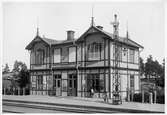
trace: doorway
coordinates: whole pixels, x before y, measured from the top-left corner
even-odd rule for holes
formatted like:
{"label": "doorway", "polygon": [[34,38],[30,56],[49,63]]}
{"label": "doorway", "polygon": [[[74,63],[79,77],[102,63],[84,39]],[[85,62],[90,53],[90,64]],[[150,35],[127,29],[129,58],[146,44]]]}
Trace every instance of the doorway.
{"label": "doorway", "polygon": [[87,97],[93,97],[91,95],[91,91],[93,88],[94,93],[98,93],[98,94],[102,92],[104,92],[104,76],[99,77],[101,76],[98,74],[87,74],[86,81],[87,79],[86,83],[87,81]]}
{"label": "doorway", "polygon": [[55,96],[61,96],[61,75],[59,74],[55,75],[53,77],[53,92]]}
{"label": "doorway", "polygon": [[67,95],[70,96],[77,96],[77,75],[75,74],[69,74],[68,77],[68,88]]}

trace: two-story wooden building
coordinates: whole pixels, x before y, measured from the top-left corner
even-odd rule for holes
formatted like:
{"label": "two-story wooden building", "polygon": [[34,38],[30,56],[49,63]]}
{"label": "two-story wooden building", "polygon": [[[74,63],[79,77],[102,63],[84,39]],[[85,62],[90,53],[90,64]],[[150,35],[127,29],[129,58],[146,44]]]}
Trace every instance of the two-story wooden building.
{"label": "two-story wooden building", "polygon": [[[44,95],[67,96],[71,96],[90,97],[90,90],[94,89],[95,94],[94,97],[102,97],[104,91],[106,91],[109,97],[112,98],[113,88],[114,64],[114,47],[113,34],[110,33],[103,30],[103,27],[92,24],[91,25],[86,32],[85,32],[77,39],[74,38],[74,31],[67,31],[67,39],[65,40],[59,41],[42,37],[37,34],[35,38],[27,45],[26,49],[30,51],[30,61],[31,83],[31,95]],[[122,99],[127,98],[127,91],[139,92],[140,88],[139,63],[139,50],[143,47],[137,43],[126,37],[119,37],[119,54],[120,52],[119,61],[119,73],[121,80],[121,95]]]}

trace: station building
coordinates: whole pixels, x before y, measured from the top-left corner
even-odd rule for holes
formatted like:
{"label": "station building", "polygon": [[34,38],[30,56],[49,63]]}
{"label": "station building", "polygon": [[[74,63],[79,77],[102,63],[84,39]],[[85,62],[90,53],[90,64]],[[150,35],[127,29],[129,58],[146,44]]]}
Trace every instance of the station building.
{"label": "station building", "polygon": [[[67,37],[65,40],[59,41],[55,39],[50,39],[39,35],[37,29],[37,34],[33,40],[25,47],[30,53],[30,65],[31,87],[31,95],[40,95],[63,96],[69,96],[90,97],[90,90],[93,89],[94,91],[94,98],[102,98],[104,92],[107,92],[108,97],[112,98],[113,89],[114,63],[114,45],[113,34],[104,30],[102,26],[95,26],[94,22],[92,22],[90,27],[78,38],[74,38],[75,32],[71,30],[67,31]],[[127,98],[129,91],[135,93],[140,92],[140,85],[139,62],[140,50],[144,47],[127,37],[119,37],[118,41],[119,43],[119,68],[120,82],[120,93],[123,100]]]}

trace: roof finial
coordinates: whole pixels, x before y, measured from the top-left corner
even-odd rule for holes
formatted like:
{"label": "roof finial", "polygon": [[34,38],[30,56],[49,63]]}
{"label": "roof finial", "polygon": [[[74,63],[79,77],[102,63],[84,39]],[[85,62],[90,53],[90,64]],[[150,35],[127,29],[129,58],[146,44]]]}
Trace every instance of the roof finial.
{"label": "roof finial", "polygon": [[37,31],[36,36],[39,36],[39,21],[37,16]]}
{"label": "roof finial", "polygon": [[127,27],[126,34],[127,40],[129,37],[128,26],[128,20],[126,25]]}
{"label": "roof finial", "polygon": [[37,26],[37,34],[35,35],[39,36],[39,28]]}
{"label": "roof finial", "polygon": [[91,26],[92,26],[96,25],[94,23],[94,4],[92,4],[92,13],[91,22]]}

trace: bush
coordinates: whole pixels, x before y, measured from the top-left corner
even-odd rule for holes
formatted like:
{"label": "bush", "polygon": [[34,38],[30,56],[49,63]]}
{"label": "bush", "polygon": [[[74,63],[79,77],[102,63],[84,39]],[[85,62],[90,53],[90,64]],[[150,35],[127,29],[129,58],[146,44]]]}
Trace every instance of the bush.
{"label": "bush", "polygon": [[4,94],[8,95],[12,95],[12,93],[10,89],[5,89],[5,91],[6,93]]}
{"label": "bush", "polygon": [[25,88],[25,95],[30,95],[30,89],[29,88]]}
{"label": "bush", "polygon": [[157,97],[157,101],[156,99],[157,103],[164,104],[165,104],[165,96],[163,95],[158,95]]}
{"label": "bush", "polygon": [[[165,97],[166,96],[157,94],[156,101],[156,103],[163,104],[165,103]],[[137,93],[133,95],[133,101],[136,102],[142,102],[142,94],[141,93]],[[149,93],[145,93],[144,96],[144,102],[149,103]],[[153,103],[154,101],[154,93],[153,95]]]}
{"label": "bush", "polygon": [[140,93],[136,94],[134,94],[133,101],[138,102],[142,102],[142,94]]}
{"label": "bush", "polygon": [[[133,101],[136,102],[142,102],[142,94],[141,93],[137,93],[133,95]],[[149,93],[145,93],[144,96],[144,102],[149,103]],[[131,97],[132,97],[132,96],[131,95]]]}

